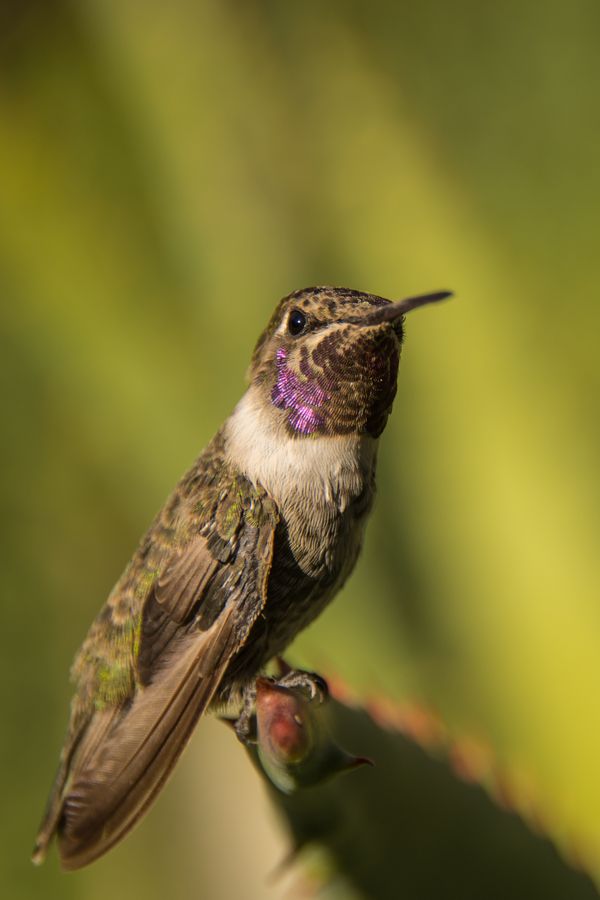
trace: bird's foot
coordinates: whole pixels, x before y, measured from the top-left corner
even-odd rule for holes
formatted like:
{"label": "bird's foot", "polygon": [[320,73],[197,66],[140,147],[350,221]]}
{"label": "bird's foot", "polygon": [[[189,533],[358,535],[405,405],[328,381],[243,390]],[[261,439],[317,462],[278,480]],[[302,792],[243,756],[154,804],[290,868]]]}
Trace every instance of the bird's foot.
{"label": "bird's foot", "polygon": [[[329,689],[326,680],[317,673],[292,669],[282,660],[278,660],[281,677],[269,679],[275,686],[290,690],[298,690],[305,694],[311,702],[315,701],[319,704],[325,703],[329,696]],[[242,708],[236,720],[229,720],[233,726],[236,735],[243,745],[257,743],[256,708],[256,698],[257,694],[256,681],[246,686],[243,693]]]}
{"label": "bird's foot", "polygon": [[312,702],[315,700],[320,704],[328,700],[329,694],[329,690],[328,685],[325,679],[317,673],[300,670],[288,669],[276,682],[277,685],[289,689],[298,689],[304,692]]}
{"label": "bird's foot", "polygon": [[253,683],[246,686],[244,690],[242,710],[233,725],[236,735],[242,744],[246,745],[256,743],[257,738],[256,727],[255,706],[256,700],[256,685]]}

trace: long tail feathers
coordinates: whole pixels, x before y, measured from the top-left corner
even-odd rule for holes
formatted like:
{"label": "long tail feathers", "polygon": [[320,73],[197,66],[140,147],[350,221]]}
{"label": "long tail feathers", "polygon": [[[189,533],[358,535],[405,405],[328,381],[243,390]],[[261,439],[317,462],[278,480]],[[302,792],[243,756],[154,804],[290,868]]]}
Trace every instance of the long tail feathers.
{"label": "long tail feathers", "polygon": [[189,636],[178,645],[176,657],[159,671],[150,685],[138,691],[128,709],[98,711],[94,713],[75,751],[68,775],[64,763],[59,772],[47,813],[38,835],[32,859],[36,863],[42,862],[52,836],[56,832],[61,862],[65,869],[76,869],[88,864],[105,853],[132,828],[155,798],[167,779],[186,744],[198,719],[212,700],[234,648],[231,615],[222,615],[210,630],[200,635]]}

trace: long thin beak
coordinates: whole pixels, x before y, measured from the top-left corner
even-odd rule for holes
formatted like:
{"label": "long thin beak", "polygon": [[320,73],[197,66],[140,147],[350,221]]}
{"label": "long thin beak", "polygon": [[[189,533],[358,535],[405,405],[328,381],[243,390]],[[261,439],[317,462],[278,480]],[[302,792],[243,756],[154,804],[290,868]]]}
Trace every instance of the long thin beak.
{"label": "long thin beak", "polygon": [[444,300],[453,296],[452,292],[445,290],[403,299],[378,308],[360,319],[359,323],[368,326],[376,325],[389,321],[395,321],[407,313],[419,307]]}

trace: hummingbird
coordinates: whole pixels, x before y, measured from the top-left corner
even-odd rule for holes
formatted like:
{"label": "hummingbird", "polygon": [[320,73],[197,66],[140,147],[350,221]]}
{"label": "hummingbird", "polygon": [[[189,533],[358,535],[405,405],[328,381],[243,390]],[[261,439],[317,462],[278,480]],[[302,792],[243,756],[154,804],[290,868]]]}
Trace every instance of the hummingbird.
{"label": "hummingbird", "polygon": [[[75,689],[65,743],[32,857],[35,864],[43,861],[50,842],[56,836],[62,866],[68,870],[84,867],[108,851],[136,824],[160,792],[204,711],[240,710],[235,731],[245,739],[258,679],[269,661],[282,653],[296,635],[317,617],[346,581],[356,563],[374,497],[377,448],[395,398],[405,313],[451,296],[448,290],[395,301],[345,288],[321,286],[296,291],[282,299],[256,344],[247,375],[248,387],[239,403],[164,504],[90,628],[70,670]],[[307,673],[287,674],[287,684],[307,684],[312,694],[322,680]]]}

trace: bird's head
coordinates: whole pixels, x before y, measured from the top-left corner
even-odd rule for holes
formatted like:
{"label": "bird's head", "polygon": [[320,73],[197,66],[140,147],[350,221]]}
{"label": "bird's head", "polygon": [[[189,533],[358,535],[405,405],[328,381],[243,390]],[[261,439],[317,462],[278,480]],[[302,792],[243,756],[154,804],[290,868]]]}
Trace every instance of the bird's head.
{"label": "bird's head", "polygon": [[397,373],[403,336],[404,315],[413,308],[449,297],[450,292],[444,291],[396,302],[350,289],[320,286],[297,291],[282,299],[255,347],[248,374],[251,385],[260,391],[265,401],[282,411],[288,431],[294,436],[362,434],[378,437],[385,427],[396,392]]}

